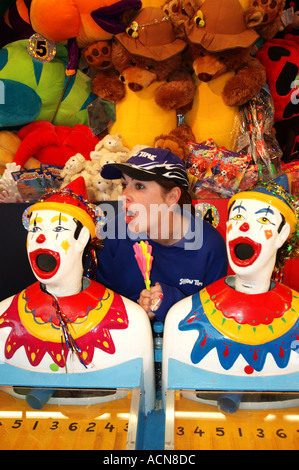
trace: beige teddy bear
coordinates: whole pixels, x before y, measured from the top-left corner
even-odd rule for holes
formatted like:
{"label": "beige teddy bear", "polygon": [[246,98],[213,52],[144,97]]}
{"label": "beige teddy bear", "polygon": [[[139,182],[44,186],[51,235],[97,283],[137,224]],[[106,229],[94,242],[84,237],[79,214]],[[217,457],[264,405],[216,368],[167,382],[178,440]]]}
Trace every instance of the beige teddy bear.
{"label": "beige teddy bear", "polygon": [[109,201],[110,199],[110,195],[112,184],[112,182],[101,177],[100,173],[96,174],[98,175],[93,175],[91,178],[91,183],[87,188],[88,195],[89,199],[92,202],[103,201]]}
{"label": "beige teddy bear", "polygon": [[129,154],[130,150],[126,147],[123,146],[122,141],[120,134],[116,134],[112,135],[108,134],[96,145],[95,150],[90,153],[91,160],[87,164],[86,169],[89,173],[94,175],[101,171],[102,167],[107,163],[117,162],[121,162],[125,161],[129,158]]}
{"label": "beige teddy bear", "polygon": [[122,189],[121,185],[119,181],[113,181],[105,179],[99,173],[96,175],[92,175],[90,183],[87,187],[87,191],[90,202],[107,201],[117,201],[119,196],[121,195]]}
{"label": "beige teddy bear", "polygon": [[78,153],[68,159],[61,172],[61,176],[63,180],[61,187],[64,187],[79,176],[83,176],[87,187],[90,183],[91,175],[86,170],[86,166],[88,162],[82,154]]}

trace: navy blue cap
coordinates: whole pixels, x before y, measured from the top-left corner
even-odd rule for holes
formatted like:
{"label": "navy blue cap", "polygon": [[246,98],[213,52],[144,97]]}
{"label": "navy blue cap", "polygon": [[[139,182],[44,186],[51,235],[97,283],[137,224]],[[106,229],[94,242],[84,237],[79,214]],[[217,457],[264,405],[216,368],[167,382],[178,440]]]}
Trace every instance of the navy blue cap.
{"label": "navy blue cap", "polygon": [[184,162],[176,155],[169,150],[165,149],[148,147],[141,150],[131,157],[124,163],[109,163],[103,166],[101,173],[101,176],[106,179],[120,179],[123,173],[133,178],[142,181],[158,181],[162,179],[166,179],[171,180],[186,190],[189,188],[189,182]]}

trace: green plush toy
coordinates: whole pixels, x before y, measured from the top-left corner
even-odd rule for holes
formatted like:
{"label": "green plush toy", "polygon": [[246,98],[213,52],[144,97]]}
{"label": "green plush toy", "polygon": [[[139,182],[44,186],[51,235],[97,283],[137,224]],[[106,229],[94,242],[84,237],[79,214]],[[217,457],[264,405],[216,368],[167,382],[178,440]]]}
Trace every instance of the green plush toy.
{"label": "green plush toy", "polygon": [[41,62],[33,59],[29,54],[27,48],[28,40],[21,40],[7,45],[0,50],[0,82],[5,95],[0,104],[0,127],[11,128],[22,126],[36,120],[43,120],[51,122],[56,125],[62,125],[73,126],[77,124],[88,124],[87,106],[97,98],[90,90],[90,79],[79,70],[73,76],[67,77],[65,71],[68,61],[67,48],[61,44],[56,44],[56,54],[51,62]]}

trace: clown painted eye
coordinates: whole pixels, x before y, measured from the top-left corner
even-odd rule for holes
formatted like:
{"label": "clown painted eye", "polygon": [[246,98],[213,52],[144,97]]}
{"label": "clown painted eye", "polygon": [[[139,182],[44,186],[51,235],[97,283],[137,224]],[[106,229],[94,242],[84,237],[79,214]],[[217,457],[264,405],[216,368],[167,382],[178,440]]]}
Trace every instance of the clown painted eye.
{"label": "clown painted eye", "polygon": [[265,225],[269,224],[271,223],[269,219],[268,218],[264,216],[265,217],[260,217],[257,221],[262,224]]}
{"label": "clown painted eye", "polygon": [[244,216],[241,214],[237,214],[230,220],[240,221],[244,219]]}
{"label": "clown painted eye", "polygon": [[52,230],[55,232],[59,232],[57,233],[62,232],[66,230],[70,230],[66,228],[63,228],[65,227],[59,225],[59,226],[56,227]]}
{"label": "clown painted eye", "polygon": [[41,228],[37,226],[33,226],[30,230],[29,228],[29,232],[36,233],[41,230]]}

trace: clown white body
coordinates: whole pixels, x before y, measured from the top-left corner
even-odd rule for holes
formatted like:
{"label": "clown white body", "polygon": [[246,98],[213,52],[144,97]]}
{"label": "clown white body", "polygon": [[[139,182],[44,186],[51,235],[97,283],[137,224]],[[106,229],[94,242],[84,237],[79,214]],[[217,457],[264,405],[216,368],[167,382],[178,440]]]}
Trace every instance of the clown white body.
{"label": "clown white body", "polygon": [[[102,285],[83,277],[82,255],[94,228],[85,215],[77,211],[79,216],[86,225],[73,216],[74,208],[69,209],[69,204],[65,204],[65,211],[49,210],[47,204],[42,202],[33,207],[28,230],[27,248],[30,264],[38,282],[30,286],[21,293],[6,299],[0,303],[0,362],[28,371],[45,373],[55,375],[78,373],[88,374],[120,365],[141,357],[144,388],[146,392],[146,410],[150,411],[154,405],[154,376],[152,334],[149,320],[143,309],[133,302],[116,294]],[[60,317],[52,301],[57,301],[61,313]],[[105,383],[94,382],[94,387],[105,387]],[[67,318],[64,330],[59,318]],[[32,386],[44,386],[42,373],[40,383]],[[67,345],[67,339],[75,346],[71,348]],[[64,208],[62,203],[59,208]]]}
{"label": "clown white body", "polygon": [[169,311],[165,324],[163,350],[163,380],[164,392],[167,388],[169,379],[169,359],[174,360],[170,373],[173,379],[177,372],[175,367],[190,366],[185,369],[180,369],[180,375],[185,374],[192,383],[192,373],[198,379],[198,383],[194,383],[194,388],[236,390],[259,390],[288,390],[289,380],[298,381],[299,363],[299,356],[296,351],[299,341],[299,294],[286,286],[270,281],[276,259],[277,251],[288,238],[296,223],[295,215],[285,203],[269,203],[275,199],[257,195],[246,198],[246,193],[241,193],[232,198],[231,202],[226,239],[229,262],[236,275],[225,278],[214,283],[193,296],[182,300]]}

